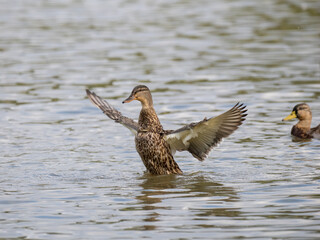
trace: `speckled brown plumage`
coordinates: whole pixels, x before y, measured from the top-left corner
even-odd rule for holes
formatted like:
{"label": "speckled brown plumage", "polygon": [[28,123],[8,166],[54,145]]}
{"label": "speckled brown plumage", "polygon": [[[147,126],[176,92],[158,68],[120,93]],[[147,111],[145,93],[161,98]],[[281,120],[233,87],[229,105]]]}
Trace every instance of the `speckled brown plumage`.
{"label": "speckled brown plumage", "polygon": [[289,120],[291,119],[298,118],[299,122],[292,127],[291,132],[292,136],[303,139],[307,139],[316,138],[320,139],[320,123],[317,127],[311,128],[312,114],[310,107],[305,103],[300,103],[302,104],[297,104],[293,109],[290,115],[283,119],[283,121]]}
{"label": "speckled brown plumage", "polygon": [[188,151],[199,160],[204,160],[207,156],[210,150],[220,142],[223,138],[228,136],[238,128],[245,119],[247,109],[241,104],[237,104],[228,111],[214,118],[206,119],[199,122],[190,124],[176,130],[164,130],[153,107],[152,97],[149,89],[143,85],[139,85],[133,89],[131,94],[123,103],[131,102],[133,100],[137,100],[141,102],[142,106],[139,117],[138,123],[131,119],[124,116],[109,104],[94,93],[87,90],[87,94],[90,100],[106,114],[110,118],[124,125],[135,134],[135,139],[136,149],[149,173],[156,175],[171,174],[183,174],[173,157],[175,151]]}
{"label": "speckled brown plumage", "polygon": [[156,132],[141,130],[139,129],[135,138],[136,149],[140,156],[146,168],[150,173],[155,175],[174,174],[183,174],[177,163],[175,162],[170,150],[168,143],[164,139],[162,134]]}

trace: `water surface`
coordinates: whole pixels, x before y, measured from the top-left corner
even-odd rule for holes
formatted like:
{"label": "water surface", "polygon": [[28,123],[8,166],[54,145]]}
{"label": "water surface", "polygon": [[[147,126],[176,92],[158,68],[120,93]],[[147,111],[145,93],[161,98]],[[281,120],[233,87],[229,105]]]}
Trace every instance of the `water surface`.
{"label": "water surface", "polygon": [[[208,1],[138,1],[132,0],[110,1],[89,0],[49,1],[1,1],[0,6],[0,129],[1,164],[0,171],[0,238],[13,239],[149,239],[319,239],[320,207],[319,183],[320,169],[319,140],[294,142],[289,132],[294,122],[280,122],[298,102],[308,102],[314,112],[313,126],[320,123],[320,74],[319,65],[320,5],[318,1],[250,1],[246,0]],[[134,146],[133,137],[128,130],[110,120],[91,104],[85,95],[85,88],[92,89],[129,117],[137,119],[140,106],[138,102],[120,104],[137,84],[146,84],[152,90],[156,110],[165,129],[176,129],[184,124],[220,114],[240,101],[248,106],[249,114],[243,126],[213,150],[204,162],[199,162],[187,153],[179,153],[174,157],[184,172],[183,176],[151,176],[147,174]]]}

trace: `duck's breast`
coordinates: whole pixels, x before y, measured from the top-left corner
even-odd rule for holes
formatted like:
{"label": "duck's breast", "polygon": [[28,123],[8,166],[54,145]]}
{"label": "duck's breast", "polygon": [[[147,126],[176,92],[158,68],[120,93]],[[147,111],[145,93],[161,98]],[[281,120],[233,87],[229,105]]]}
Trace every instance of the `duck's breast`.
{"label": "duck's breast", "polygon": [[136,148],[145,166],[150,173],[155,174],[166,174],[175,173],[173,169],[179,170],[177,173],[180,173],[181,171],[178,166],[175,162],[171,153],[168,143],[164,140],[163,135],[153,132],[147,132],[139,131],[135,138]]}

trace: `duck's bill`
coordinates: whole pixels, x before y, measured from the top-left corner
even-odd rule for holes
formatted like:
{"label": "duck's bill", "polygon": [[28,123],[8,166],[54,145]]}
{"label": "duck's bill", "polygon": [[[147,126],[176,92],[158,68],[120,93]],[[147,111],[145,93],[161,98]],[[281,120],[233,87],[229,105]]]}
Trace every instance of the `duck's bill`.
{"label": "duck's bill", "polygon": [[290,120],[296,118],[297,118],[295,111],[292,111],[290,115],[289,115],[283,119],[281,120],[284,121]]}
{"label": "duck's bill", "polygon": [[128,103],[136,99],[133,95],[131,95],[126,99],[121,103]]}

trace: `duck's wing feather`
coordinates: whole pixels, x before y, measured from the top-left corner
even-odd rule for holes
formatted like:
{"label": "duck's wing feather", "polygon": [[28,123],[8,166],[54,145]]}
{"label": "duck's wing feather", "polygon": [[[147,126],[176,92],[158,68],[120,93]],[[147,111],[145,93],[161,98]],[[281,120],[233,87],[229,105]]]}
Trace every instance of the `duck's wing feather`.
{"label": "duck's wing feather", "polygon": [[315,127],[310,129],[310,134],[313,138],[320,139],[320,123],[319,125]]}
{"label": "duck's wing feather", "polygon": [[176,150],[181,151],[188,151],[196,158],[201,161],[205,159],[212,148],[218,144],[222,139],[228,136],[234,132],[242,123],[247,115],[246,112],[246,106],[242,104],[237,103],[236,105],[226,112],[216,117],[208,119],[204,119],[197,123],[192,123],[174,131],[166,131],[165,138],[169,144],[173,154]]}
{"label": "duck's wing feather", "polygon": [[102,110],[102,112],[108,116],[111,119],[118,123],[120,123],[126,127],[127,127],[135,136],[137,132],[139,127],[138,123],[136,122],[132,119],[124,116],[117,110],[113,107],[106,101],[100,98],[99,96],[87,89],[86,90],[87,95],[93,104]]}

